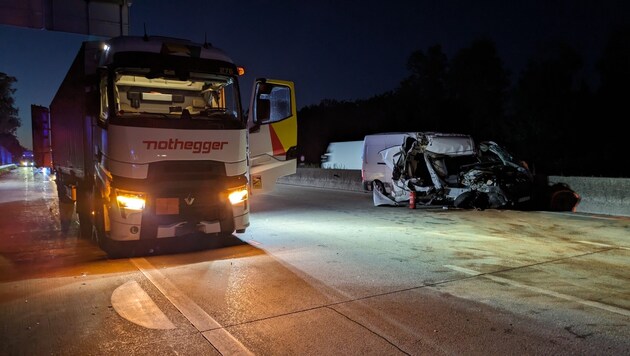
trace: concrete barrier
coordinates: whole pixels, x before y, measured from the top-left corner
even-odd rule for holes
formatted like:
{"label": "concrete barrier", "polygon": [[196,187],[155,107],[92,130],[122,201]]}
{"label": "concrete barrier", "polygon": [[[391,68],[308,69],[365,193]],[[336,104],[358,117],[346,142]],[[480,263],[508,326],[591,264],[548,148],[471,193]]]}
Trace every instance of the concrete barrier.
{"label": "concrete barrier", "polygon": [[303,186],[309,186],[323,188],[344,190],[357,191],[363,191],[360,170],[327,169],[313,168],[298,168],[296,174],[279,178],[278,183]]}
{"label": "concrete barrier", "polygon": [[551,184],[558,183],[564,183],[580,195],[581,200],[577,207],[576,211],[578,212],[622,216],[630,216],[630,179],[626,178],[583,177],[571,177],[551,176],[547,178]]}
{"label": "concrete barrier", "polygon": [[[567,184],[570,188],[579,194],[582,199],[576,208],[576,212],[621,216],[630,216],[630,179],[626,178],[571,177],[549,176],[547,181],[551,184],[560,183]],[[298,169],[296,174],[280,178],[277,183],[284,184],[364,192],[361,181],[361,170],[353,170],[307,168],[303,167]]]}
{"label": "concrete barrier", "polygon": [[8,164],[6,165],[1,165],[0,168],[0,175],[11,171],[12,170],[17,168],[17,165],[13,164]]}

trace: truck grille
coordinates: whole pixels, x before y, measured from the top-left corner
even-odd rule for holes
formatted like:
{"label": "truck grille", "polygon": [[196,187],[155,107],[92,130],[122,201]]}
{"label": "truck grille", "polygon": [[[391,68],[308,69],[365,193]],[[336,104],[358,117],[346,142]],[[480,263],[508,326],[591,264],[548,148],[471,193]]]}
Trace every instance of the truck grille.
{"label": "truck grille", "polygon": [[209,179],[211,177],[226,177],[225,164],[221,162],[211,161],[167,161],[161,162],[151,163],[148,172],[148,180],[152,181],[195,180]]}
{"label": "truck grille", "polygon": [[190,162],[163,162],[151,164],[145,186],[148,196],[142,222],[141,239],[155,238],[158,226],[168,226],[185,222],[187,223],[178,229],[178,235],[197,231],[197,224],[202,221],[211,222],[220,222],[222,232],[233,233],[234,226],[232,208],[226,193],[229,188],[246,185],[246,180],[245,176],[226,177],[223,163],[210,161]]}

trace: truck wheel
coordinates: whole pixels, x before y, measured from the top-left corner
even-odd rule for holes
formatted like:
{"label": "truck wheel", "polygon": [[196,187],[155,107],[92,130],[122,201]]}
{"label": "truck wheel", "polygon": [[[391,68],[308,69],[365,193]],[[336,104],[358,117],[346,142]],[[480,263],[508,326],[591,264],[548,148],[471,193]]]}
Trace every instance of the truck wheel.
{"label": "truck wheel", "polygon": [[106,239],[104,227],[104,209],[101,197],[94,192],[94,212],[92,226],[92,232],[91,236],[94,243],[96,243],[103,250],[105,238]]}
{"label": "truck wheel", "polygon": [[123,247],[111,240],[105,237],[104,236],[101,240],[100,246],[103,251],[105,251],[109,259],[117,259],[129,257],[133,257],[133,255],[130,255]]}
{"label": "truck wheel", "polygon": [[86,212],[82,212],[80,213],[79,214],[79,219],[80,237],[86,239],[90,239],[92,234],[92,228],[91,219],[87,213]]}
{"label": "truck wheel", "polygon": [[78,198],[76,204],[76,209],[79,219],[79,223],[80,237],[86,239],[90,239],[92,235],[92,218],[91,214],[92,206],[92,198],[90,193],[81,190],[77,192]]}
{"label": "truck wheel", "polygon": [[61,174],[57,174],[59,178],[55,180],[55,186],[56,184],[58,198],[60,203],[68,204],[69,203],[74,203],[74,202],[66,193],[66,188],[67,188],[63,182]]}

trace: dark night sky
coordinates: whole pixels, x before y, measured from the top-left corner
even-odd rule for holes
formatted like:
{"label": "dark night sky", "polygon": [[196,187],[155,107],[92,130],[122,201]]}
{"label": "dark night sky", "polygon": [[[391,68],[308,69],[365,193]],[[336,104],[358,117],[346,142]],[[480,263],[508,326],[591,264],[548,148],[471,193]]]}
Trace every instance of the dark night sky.
{"label": "dark night sky", "polygon": [[[232,58],[247,71],[241,82],[244,103],[249,100],[251,82],[256,76],[292,80],[296,83],[298,107],[317,104],[323,99],[351,100],[368,98],[395,88],[407,74],[406,60],[414,50],[425,50],[431,45],[440,44],[449,58],[477,38],[486,37],[494,41],[507,69],[512,72],[512,82],[541,43],[559,40],[567,42],[580,52],[586,61],[586,69],[591,70],[602,49],[610,29],[617,25],[630,23],[630,1],[555,1],[551,0],[507,1],[405,1],[401,0],[379,1],[341,1],[319,0],[315,1],[261,0],[218,2],[198,0],[134,0],[130,10],[130,35],[142,35],[145,24],[149,35],[173,36],[203,42],[205,34],[212,44],[227,51]],[[0,71],[17,78],[15,98],[22,124],[17,136],[24,147],[31,148],[30,104],[48,106],[80,45],[89,36],[19,28],[0,25]]]}

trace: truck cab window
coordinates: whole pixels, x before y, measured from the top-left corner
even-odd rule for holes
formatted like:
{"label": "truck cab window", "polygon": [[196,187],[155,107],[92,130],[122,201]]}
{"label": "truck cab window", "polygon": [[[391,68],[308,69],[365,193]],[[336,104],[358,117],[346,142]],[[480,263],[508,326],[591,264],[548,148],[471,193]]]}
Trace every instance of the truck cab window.
{"label": "truck cab window", "polygon": [[197,120],[240,120],[238,92],[233,77],[212,74],[192,73],[184,80],[169,77],[165,75],[156,77],[154,72],[150,77],[141,69],[131,70],[118,71],[115,82],[117,101],[119,102],[118,115],[122,117],[135,117],[143,115],[167,119],[174,119],[189,118]]}
{"label": "truck cab window", "polygon": [[291,116],[292,113],[291,100],[290,96],[291,92],[290,88],[286,86],[266,83],[259,83],[256,94],[256,113],[257,123],[270,123],[280,121]]}

